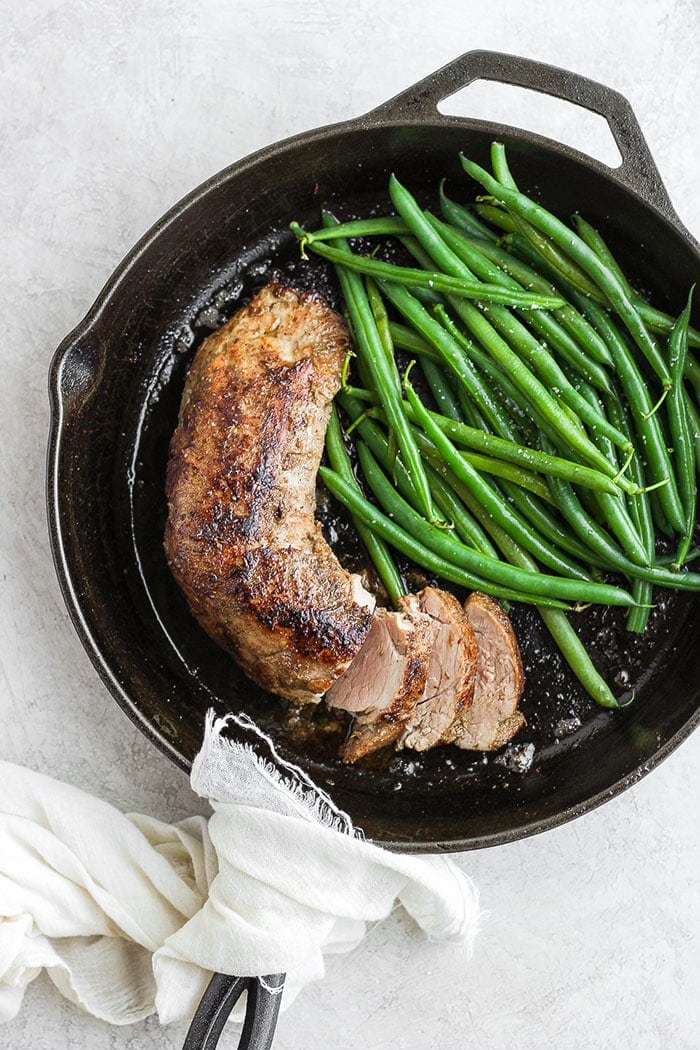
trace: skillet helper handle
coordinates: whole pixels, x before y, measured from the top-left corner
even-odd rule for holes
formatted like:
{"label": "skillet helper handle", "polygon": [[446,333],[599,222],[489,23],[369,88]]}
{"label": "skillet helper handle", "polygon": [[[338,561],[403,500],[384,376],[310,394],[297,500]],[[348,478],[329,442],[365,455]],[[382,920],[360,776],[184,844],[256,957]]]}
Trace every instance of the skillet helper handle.
{"label": "skillet helper handle", "polygon": [[247,991],[247,1003],[244,1023],[237,1050],[269,1050],[273,1042],[285,978],[284,974],[273,975],[260,978],[231,976],[215,973],[206,989],[194,1016],[183,1045],[183,1050],[214,1050],[230,1014],[243,993]]}
{"label": "skillet helper handle", "polygon": [[474,50],[462,55],[367,114],[382,124],[396,121],[435,122],[436,118],[454,122],[454,118],[444,117],[435,111],[439,102],[477,80],[489,80],[534,90],[583,107],[604,117],[619,149],[623,164],[613,172],[619,180],[657,208],[679,228],[685,232],[672,204],[630,103],[617,91],[581,75],[531,59],[485,50]]}

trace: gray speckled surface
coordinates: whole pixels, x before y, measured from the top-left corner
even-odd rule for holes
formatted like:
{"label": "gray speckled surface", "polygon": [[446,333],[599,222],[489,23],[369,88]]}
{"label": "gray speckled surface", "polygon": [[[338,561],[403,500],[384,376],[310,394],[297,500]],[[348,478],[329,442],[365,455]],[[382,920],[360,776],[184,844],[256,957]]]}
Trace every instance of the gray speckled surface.
{"label": "gray speckled surface", "polygon": [[[174,819],[199,809],[184,778],[135,731],[98,682],[64,613],[48,550],[43,495],[47,418],[46,373],[53,348],[82,315],[123,253],[165,209],[204,178],[255,148],[299,130],[362,113],[469,47],[489,47],[537,57],[600,79],[622,91],[633,104],[679,213],[691,230],[700,234],[698,106],[700,11],[696,0],[582,0],[577,4],[442,1],[432,5],[366,0],[343,6],[328,0],[251,0],[139,3],[135,0],[3,0],[0,63],[0,218],[3,232],[0,490],[5,511],[1,536],[0,683],[0,755],[80,784],[123,807]],[[458,861],[478,880],[489,916],[470,963],[453,949],[425,943],[399,913],[376,928],[356,953],[331,960],[326,981],[308,989],[280,1021],[278,1050],[337,1048],[531,1050],[549,1045],[575,1050],[689,1050],[700,1047],[699,846],[696,736],[633,790],[575,823],[525,842],[462,857]],[[42,978],[29,989],[21,1017],[0,1029],[2,1050],[150,1050],[181,1045],[182,1029],[161,1030],[154,1021],[119,1031],[78,1013]],[[608,137],[595,120],[478,85],[454,108],[530,126],[610,157]],[[232,1031],[221,1046],[237,1045]]]}

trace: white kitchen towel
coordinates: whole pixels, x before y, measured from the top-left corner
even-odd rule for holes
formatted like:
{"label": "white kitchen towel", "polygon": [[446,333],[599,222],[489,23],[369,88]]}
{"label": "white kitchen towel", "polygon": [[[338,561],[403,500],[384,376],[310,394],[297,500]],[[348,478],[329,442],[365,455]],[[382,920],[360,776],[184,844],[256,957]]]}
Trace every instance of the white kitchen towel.
{"label": "white kitchen towel", "polygon": [[[296,767],[283,764],[269,740],[243,715],[216,720],[209,715],[203,745],[191,772],[192,789],[212,803],[211,818],[193,817],[172,825],[138,814],[126,814],[76,788],[18,766],[0,762],[0,1021],[12,1018],[19,1010],[26,985],[44,968],[63,995],[92,1014],[113,1024],[130,1024],[157,1010],[161,1023],[190,1018],[213,970],[242,976],[287,972],[283,1005],[288,1005],[303,984],[324,974],[323,953],[350,951],[361,941],[369,924],[385,918],[398,900],[430,938],[461,941],[469,952],[478,921],[478,896],[474,885],[447,857],[394,855],[363,840],[345,814]],[[233,743],[221,735],[229,719],[259,738],[260,747]]]}

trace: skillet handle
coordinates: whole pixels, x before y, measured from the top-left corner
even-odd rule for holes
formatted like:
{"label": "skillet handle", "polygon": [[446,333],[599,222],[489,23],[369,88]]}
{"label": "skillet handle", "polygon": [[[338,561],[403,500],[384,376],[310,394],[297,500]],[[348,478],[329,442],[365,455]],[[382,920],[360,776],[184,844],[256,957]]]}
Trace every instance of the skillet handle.
{"label": "skillet handle", "polygon": [[370,112],[367,117],[381,123],[390,123],[398,120],[416,122],[454,122],[454,117],[447,117],[435,111],[439,102],[475,81],[483,79],[535,90],[583,107],[605,117],[622,157],[622,165],[613,171],[618,179],[658,209],[677,226],[683,229],[682,224],[674,209],[632,108],[626,98],[615,90],[578,74],[528,58],[483,50],[475,50],[464,54]]}
{"label": "skillet handle", "polygon": [[215,973],[206,989],[192,1021],[183,1046],[183,1050],[212,1050],[216,1047],[229,1015],[243,993],[247,992],[246,1014],[237,1050],[268,1050],[272,1045],[280,1006],[285,975],[281,974],[259,978],[251,977],[236,977]]}

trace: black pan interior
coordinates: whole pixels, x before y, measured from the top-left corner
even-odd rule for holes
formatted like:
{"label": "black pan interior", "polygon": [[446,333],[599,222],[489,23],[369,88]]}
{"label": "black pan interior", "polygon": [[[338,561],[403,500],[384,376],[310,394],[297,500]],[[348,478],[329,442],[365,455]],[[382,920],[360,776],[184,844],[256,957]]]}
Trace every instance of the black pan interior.
{"label": "black pan interior", "polygon": [[[189,764],[199,745],[206,710],[245,710],[272,736],[282,756],[302,764],[373,839],[411,849],[470,848],[515,838],[557,823],[605,799],[643,772],[679,739],[698,709],[697,609],[692,598],[662,594],[643,640],[625,633],[620,615],[591,609],[577,620],[602,670],[622,693],[635,692],[635,703],[614,715],[595,706],[578,687],[530,609],[514,608],[513,615],[529,678],[523,708],[529,723],[512,750],[487,756],[445,747],[420,755],[408,751],[347,769],[335,757],[340,732],[321,712],[292,717],[286,705],[255,688],[197,625],[165,565],[161,542],[166,511],[163,487],[168,440],[174,427],[186,369],[198,344],[273,275],[337,300],[337,288],[324,265],[302,262],[287,227],[291,218],[316,226],[322,204],[342,216],[388,212],[387,179],[392,170],[425,201],[434,201],[439,178],[447,175],[452,195],[465,200],[475,195],[457,161],[459,149],[486,163],[489,144],[503,129],[463,124],[456,126],[336,128],[295,139],[223,174],[166,219],[116,279],[104,303],[76,335],[56,365],[61,417],[58,435],[54,545],[77,625],[105,681],[131,716],[182,766]],[[668,221],[594,167],[516,132],[507,138],[510,160],[522,186],[564,217],[576,209],[605,230],[611,245],[637,285],[653,293],[655,304],[678,312],[697,273],[697,256]],[[341,515],[321,497],[327,528],[345,564],[354,569],[362,558]]]}

